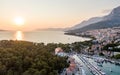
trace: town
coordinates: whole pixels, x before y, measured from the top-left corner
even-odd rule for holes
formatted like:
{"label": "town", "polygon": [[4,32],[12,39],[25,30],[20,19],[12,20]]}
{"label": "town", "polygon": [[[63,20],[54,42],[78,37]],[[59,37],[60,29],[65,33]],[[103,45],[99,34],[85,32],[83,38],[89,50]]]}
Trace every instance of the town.
{"label": "town", "polygon": [[[102,67],[104,62],[108,62],[113,64],[116,65],[120,65],[119,54],[120,56],[120,27],[115,27],[111,28],[101,29],[92,30],[80,33],[76,33],[75,35],[78,36],[89,37],[93,37],[91,43],[92,43],[90,47],[86,46],[81,52],[81,53],[76,52],[73,50],[71,54],[67,53],[65,54],[60,48],[60,54],[59,51],[57,55],[62,56],[68,56],[69,58],[70,59],[66,60],[70,62],[70,66],[66,69],[66,75],[86,75],[84,69],[82,68],[86,66],[84,66],[85,64],[88,69],[89,69],[92,74],[90,75],[107,75],[108,73],[107,74],[99,67]],[[60,75],[65,75],[65,69],[64,72]],[[109,72],[113,72],[111,68],[110,68]]]}

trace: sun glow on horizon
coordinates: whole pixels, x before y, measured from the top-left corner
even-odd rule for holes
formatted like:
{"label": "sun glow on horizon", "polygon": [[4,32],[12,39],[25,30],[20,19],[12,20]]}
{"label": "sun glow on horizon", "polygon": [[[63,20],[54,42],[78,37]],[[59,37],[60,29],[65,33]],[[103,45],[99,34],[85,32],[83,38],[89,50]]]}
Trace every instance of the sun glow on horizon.
{"label": "sun glow on horizon", "polygon": [[15,24],[18,26],[23,26],[25,21],[22,17],[16,17],[14,20]]}

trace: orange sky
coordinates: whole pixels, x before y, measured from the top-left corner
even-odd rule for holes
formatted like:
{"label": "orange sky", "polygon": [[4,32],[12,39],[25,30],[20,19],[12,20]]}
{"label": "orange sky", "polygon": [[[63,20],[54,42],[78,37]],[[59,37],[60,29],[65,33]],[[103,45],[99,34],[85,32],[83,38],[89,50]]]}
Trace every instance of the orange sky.
{"label": "orange sky", "polygon": [[[110,10],[120,5],[120,0],[97,0],[99,1],[93,0],[0,0],[0,29],[13,30],[31,30],[47,28],[62,28],[74,26],[76,24],[80,23],[82,21],[87,19],[91,17],[104,15],[109,13],[110,12],[103,13],[104,10]],[[24,25],[20,27],[21,26],[17,26],[13,20],[18,16],[22,17],[25,21]]]}

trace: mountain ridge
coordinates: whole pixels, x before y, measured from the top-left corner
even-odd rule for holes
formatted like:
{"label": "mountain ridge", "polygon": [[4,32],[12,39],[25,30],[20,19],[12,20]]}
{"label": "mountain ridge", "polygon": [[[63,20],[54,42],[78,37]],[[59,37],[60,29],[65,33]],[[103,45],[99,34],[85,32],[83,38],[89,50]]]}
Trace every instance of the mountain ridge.
{"label": "mountain ridge", "polygon": [[[82,32],[90,30],[99,29],[113,27],[120,26],[120,6],[119,6],[115,8],[111,11],[111,13],[105,16],[101,17],[101,20],[100,21],[89,24],[80,28],[72,29],[74,30],[71,29],[66,32],[70,32],[74,33],[78,32]],[[91,18],[90,17],[90,19],[91,19]],[[89,21],[89,20],[88,19],[88,21]]]}
{"label": "mountain ridge", "polygon": [[81,23],[74,26],[69,29],[70,30],[72,30],[80,28],[88,25],[94,23],[101,21],[102,21],[102,17],[93,17],[87,20],[82,21]]}

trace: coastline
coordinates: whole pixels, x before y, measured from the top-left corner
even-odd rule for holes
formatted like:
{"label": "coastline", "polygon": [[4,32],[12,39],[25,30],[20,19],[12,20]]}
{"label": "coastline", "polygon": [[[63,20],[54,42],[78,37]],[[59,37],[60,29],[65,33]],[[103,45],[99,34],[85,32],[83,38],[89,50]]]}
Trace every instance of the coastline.
{"label": "coastline", "polygon": [[90,36],[82,35],[76,35],[75,33],[71,33],[65,32],[64,35],[68,35],[81,37],[86,38],[93,40],[97,39],[95,38],[94,37],[89,35]]}

